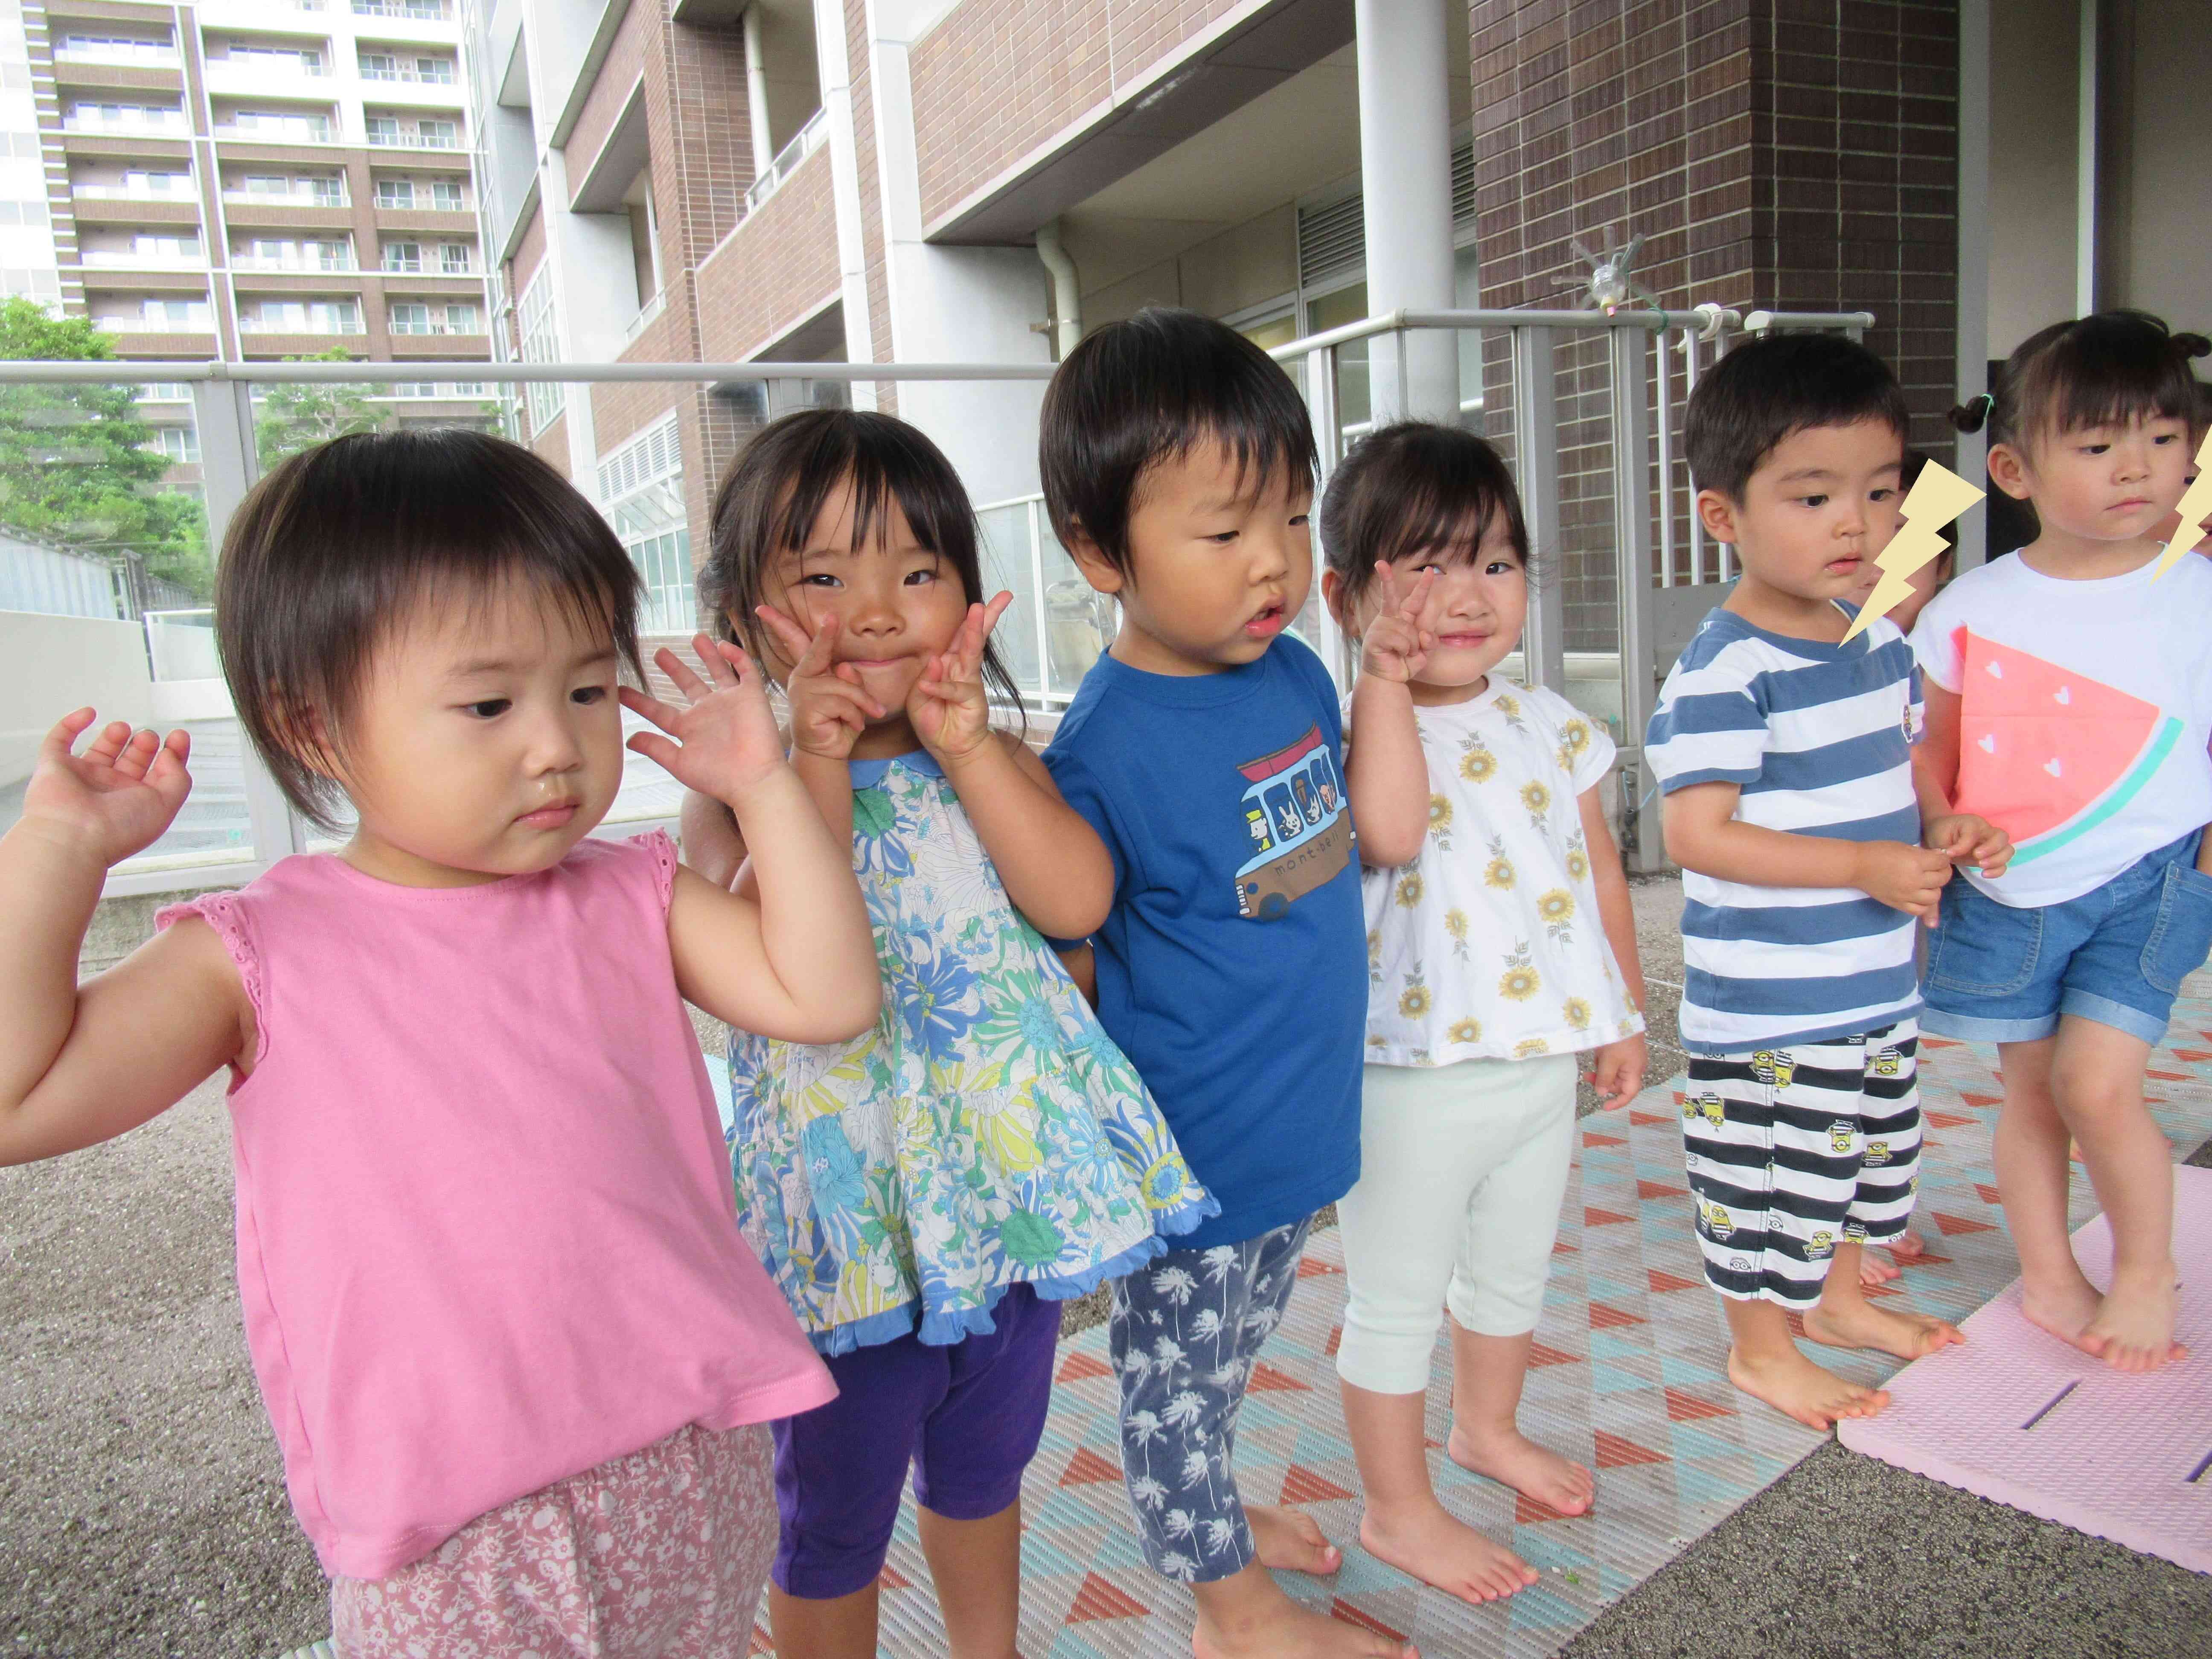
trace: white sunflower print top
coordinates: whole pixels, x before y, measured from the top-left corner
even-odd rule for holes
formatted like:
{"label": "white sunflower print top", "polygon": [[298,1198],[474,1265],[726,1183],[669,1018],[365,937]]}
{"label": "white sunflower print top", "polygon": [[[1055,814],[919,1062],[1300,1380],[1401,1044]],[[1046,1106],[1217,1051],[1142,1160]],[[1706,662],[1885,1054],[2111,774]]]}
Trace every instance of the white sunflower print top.
{"label": "white sunflower print top", "polygon": [[1362,872],[1371,986],[1365,1058],[1370,1063],[1437,1066],[1474,1058],[1517,1059],[1595,1048],[1642,1030],[1601,923],[1578,799],[1610,770],[1616,747],[1602,725],[1547,690],[1525,690],[1494,677],[1483,692],[1461,704],[1415,710],[1430,778],[1429,832],[1414,862],[1398,869]]}
{"label": "white sunflower print top", "polygon": [[843,1044],[802,1046],[731,1030],[728,1048],[735,1120],[730,1140],[740,1223],[819,1352],[834,1355],[918,1332],[923,1343],[950,1344],[992,1328],[988,1312],[1010,1283],[1028,1282],[1045,1299],[1067,1299],[1141,1265],[1220,1208],[1195,1180],[1157,1104],[1043,940],[1011,902],[951,785],[926,751],[854,764],[853,862],[871,917],[884,987],[883,1012],[872,1030]]}

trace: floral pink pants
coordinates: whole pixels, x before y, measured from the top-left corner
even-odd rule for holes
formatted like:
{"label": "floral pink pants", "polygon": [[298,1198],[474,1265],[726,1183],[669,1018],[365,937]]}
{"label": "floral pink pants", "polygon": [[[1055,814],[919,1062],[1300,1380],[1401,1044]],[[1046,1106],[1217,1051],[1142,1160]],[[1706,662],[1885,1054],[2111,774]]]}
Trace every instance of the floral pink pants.
{"label": "floral pink pants", "polygon": [[379,1581],[335,1578],[332,1588],[333,1644],[340,1659],[720,1659],[747,1653],[778,1533],[770,1433],[761,1425],[717,1434],[693,1425],[641,1450],[601,1465],[476,1518],[432,1553]]}

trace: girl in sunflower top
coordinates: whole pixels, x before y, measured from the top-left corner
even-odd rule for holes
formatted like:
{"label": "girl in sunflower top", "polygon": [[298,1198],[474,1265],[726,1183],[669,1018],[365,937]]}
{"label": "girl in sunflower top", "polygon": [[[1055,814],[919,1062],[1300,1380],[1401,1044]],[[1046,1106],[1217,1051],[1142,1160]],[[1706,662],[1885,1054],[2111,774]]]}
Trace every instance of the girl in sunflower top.
{"label": "girl in sunflower top", "polygon": [[[720,487],[700,599],[783,685],[794,768],[852,860],[872,920],[884,990],[881,1019],[854,1041],[812,1046],[732,1030],[732,1158],[741,1219],[839,1386],[837,1400],[775,1425],[781,1540],[772,1567],[771,1616],[778,1651],[828,1659],[878,1652],[876,1584],[912,1465],[921,1534],[955,1653],[1012,1653],[1018,1602],[1021,1480],[1044,1426],[1060,1302],[1132,1270],[1219,1209],[1197,1184],[1151,1097],[1038,933],[1085,936],[1104,919],[1114,886],[1108,852],[1023,743],[991,727],[985,681],[1013,691],[988,639],[1011,595],[982,600],[975,520],[956,472],[922,433],[884,414],[825,409],[787,416],[756,435]],[[686,799],[684,847],[695,867],[747,890],[746,851],[721,804],[698,793]]]}
{"label": "girl in sunflower top", "polygon": [[1362,642],[1361,675],[1375,682],[1355,705],[1346,769],[1362,852],[1371,983],[1358,1182],[1339,1206],[1349,1290],[1337,1368],[1366,1503],[1360,1538],[1370,1553],[1437,1587],[1480,1602],[1535,1582],[1528,1564],[1448,1514],[1434,1495],[1425,1465],[1423,1406],[1437,1328],[1449,1310],[1455,1370],[1450,1457],[1564,1514],[1584,1512],[1595,1492],[1591,1472],[1522,1436],[1516,1419],[1571,1163],[1579,1054],[1592,1054],[1600,1101],[1615,1104],[1638,1093],[1646,1063],[1641,976],[1627,883],[1599,799],[1615,748],[1604,730],[1550,690],[1514,688],[1496,670],[1522,635],[1530,578],[1528,534],[1510,475],[1494,448],[1462,429],[1407,421],[1365,438],[1334,474],[1322,507],[1327,601],[1346,635]]}

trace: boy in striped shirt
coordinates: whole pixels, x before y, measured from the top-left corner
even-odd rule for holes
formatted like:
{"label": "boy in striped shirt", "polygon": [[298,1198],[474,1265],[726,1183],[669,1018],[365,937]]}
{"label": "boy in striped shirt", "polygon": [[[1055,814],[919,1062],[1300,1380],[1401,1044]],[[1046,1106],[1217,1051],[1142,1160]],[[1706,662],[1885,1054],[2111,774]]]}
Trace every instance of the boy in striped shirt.
{"label": "boy in striped shirt", "polygon": [[1724,1300],[1732,1340],[1728,1373],[1736,1386],[1816,1428],[1880,1411],[1889,1396],[1841,1379],[1798,1350],[1788,1322],[1796,1310],[1814,1342],[1915,1357],[1962,1339],[1949,1323],[1868,1301],[1859,1275],[1863,1249],[1904,1232],[1917,1184],[1916,918],[1931,922],[1955,861],[2001,870],[2010,848],[2000,831],[1930,799],[1925,825],[1910,758],[1923,720],[1917,670],[1899,628],[1882,618],[1845,644],[1862,568],[1896,532],[1907,410],[1898,382],[1878,356],[1839,336],[1778,335],[1739,346],[1700,381],[1686,412],[1686,446],[1705,533],[1734,547],[1741,573],[1724,605],[1709,614],[1664,683],[1644,752],[1663,791],[1666,849],[1684,871],[1682,1043],[1691,1055],[1683,1128],[1707,1278]]}

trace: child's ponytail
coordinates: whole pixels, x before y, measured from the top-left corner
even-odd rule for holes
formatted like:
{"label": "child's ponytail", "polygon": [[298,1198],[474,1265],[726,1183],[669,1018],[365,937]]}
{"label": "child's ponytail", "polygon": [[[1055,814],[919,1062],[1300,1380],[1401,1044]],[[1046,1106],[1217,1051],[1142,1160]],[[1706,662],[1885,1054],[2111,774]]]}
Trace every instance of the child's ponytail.
{"label": "child's ponytail", "polygon": [[1947,417],[1951,425],[1962,433],[1970,434],[1979,432],[1988,421],[1996,401],[1991,393],[1984,392],[1948,410]]}

